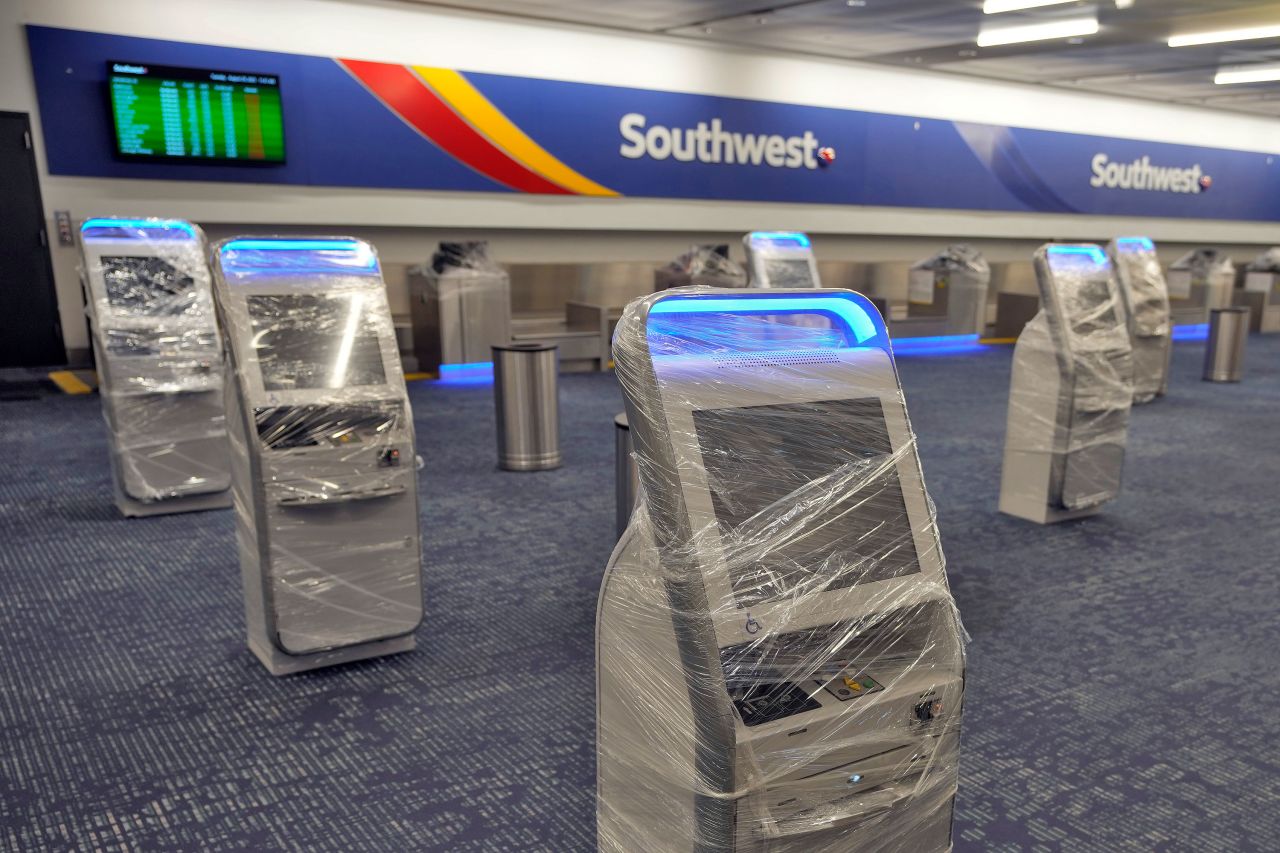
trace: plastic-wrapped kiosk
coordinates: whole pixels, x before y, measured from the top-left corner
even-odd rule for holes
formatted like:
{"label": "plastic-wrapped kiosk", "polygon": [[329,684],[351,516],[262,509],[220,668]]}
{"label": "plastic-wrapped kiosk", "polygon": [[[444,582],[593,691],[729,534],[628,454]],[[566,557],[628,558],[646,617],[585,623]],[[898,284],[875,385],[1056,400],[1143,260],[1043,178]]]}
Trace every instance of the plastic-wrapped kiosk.
{"label": "plastic-wrapped kiosk", "polygon": [[81,225],[82,278],[109,439],[116,505],[125,516],[143,516],[230,507],[230,460],[223,400],[223,356],[216,323],[203,233],[191,223],[177,220],[90,218]]}
{"label": "plastic-wrapped kiosk", "polygon": [[748,271],[748,286],[752,288],[817,288],[821,286],[819,273],[809,237],[805,234],[797,232],[749,232],[743,239]]}
{"label": "plastic-wrapped kiosk", "polygon": [[598,843],[601,851],[720,851],[792,853],[948,850],[956,785],[964,661],[960,627],[885,325],[868,299],[846,290],[742,291],[687,288],[649,296],[627,306],[613,343],[639,470],[641,502],[607,566],[597,616]]}
{"label": "plastic-wrapped kiosk", "polygon": [[1132,350],[1134,379],[1134,403],[1146,403],[1166,394],[1171,354],[1172,326],[1167,288],[1153,242],[1147,237],[1121,237],[1112,241],[1108,248],[1126,310]]}
{"label": "plastic-wrapped kiosk", "polygon": [[273,674],[278,675],[412,649],[423,611],[417,482],[413,421],[378,259],[369,243],[347,238],[244,237],[220,242],[214,249],[215,292],[227,340],[233,393],[227,396],[235,463],[233,474],[239,548],[245,595],[249,648]]}
{"label": "plastic-wrapped kiosk", "polygon": [[1134,394],[1132,357],[1124,305],[1105,252],[1097,245],[1049,244],[1034,253],[1042,309],[1023,330],[1014,351],[999,506],[1001,512],[1041,523],[1052,523],[1090,515],[1119,495],[1130,408]]}

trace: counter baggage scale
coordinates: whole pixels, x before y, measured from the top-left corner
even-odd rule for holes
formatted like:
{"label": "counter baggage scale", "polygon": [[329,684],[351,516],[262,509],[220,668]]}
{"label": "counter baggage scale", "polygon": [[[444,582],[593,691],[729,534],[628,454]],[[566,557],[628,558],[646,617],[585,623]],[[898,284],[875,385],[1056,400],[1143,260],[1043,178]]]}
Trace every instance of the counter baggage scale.
{"label": "counter baggage scale", "polygon": [[228,415],[235,459],[233,475],[238,537],[250,649],[276,675],[412,649],[422,614],[421,559],[413,423],[379,262],[371,245],[355,239],[238,238],[214,246],[215,293],[228,344],[232,394],[228,394]]}
{"label": "counter baggage scale", "polygon": [[1001,512],[1041,523],[1052,523],[1090,515],[1119,494],[1129,415],[1133,394],[1133,365],[1124,304],[1106,255],[1100,246],[1051,244],[1036,250],[1034,263],[1041,296],[1041,310],[1027,325],[1017,341],[1013,361],[999,508]]}
{"label": "counter baggage scale", "polygon": [[817,288],[821,286],[819,273],[809,237],[800,232],[751,232],[744,236],[743,241],[748,270],[748,288]]}
{"label": "counter baggage scale", "polygon": [[1233,304],[1250,308],[1250,331],[1264,333],[1280,333],[1280,249],[1272,248],[1263,252],[1247,265],[1242,288],[1236,291]]}
{"label": "counter baggage scale", "polygon": [[[684,288],[653,295],[628,305],[617,331],[614,350],[635,446],[643,499],[607,567],[597,615],[598,840],[601,851],[780,853],[947,850],[950,842],[965,661],[959,626],[885,325],[867,298],[847,290],[734,291]],[[799,316],[819,323],[779,323]]]}
{"label": "counter baggage scale", "polygon": [[82,223],[83,284],[108,431],[116,505],[125,516],[143,516],[227,507],[231,505],[229,459],[223,398],[223,366],[202,232],[190,223],[175,220],[94,218]]}
{"label": "counter baggage scale", "polygon": [[1147,237],[1123,237],[1113,240],[1108,249],[1128,317],[1134,376],[1134,404],[1146,403],[1166,394],[1171,354],[1172,327],[1167,287],[1153,242]]}

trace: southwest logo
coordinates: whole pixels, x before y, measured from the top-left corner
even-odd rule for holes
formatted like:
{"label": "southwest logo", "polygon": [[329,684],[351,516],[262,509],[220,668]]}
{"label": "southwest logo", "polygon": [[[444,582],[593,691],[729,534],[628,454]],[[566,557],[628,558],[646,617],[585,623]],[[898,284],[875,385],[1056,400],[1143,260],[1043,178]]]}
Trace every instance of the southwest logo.
{"label": "southwest logo", "polygon": [[[819,141],[811,131],[805,131],[802,135],[785,137],[775,134],[748,134],[724,130],[722,119],[714,118],[690,128],[673,128],[658,124],[648,125],[647,117],[638,113],[627,113],[619,121],[619,131],[625,142],[618,148],[621,156],[632,159],[649,158],[657,160],[673,159],[677,161],[717,164],[764,165],[774,168],[815,169],[819,167]],[[823,158],[827,163],[834,159],[834,149],[822,149],[830,152],[829,158]]]}
{"label": "southwest logo", "polygon": [[1101,188],[1196,194],[1206,191],[1212,186],[1212,178],[1204,174],[1200,165],[1196,164],[1188,168],[1155,166],[1147,156],[1129,163],[1112,162],[1106,153],[1097,153],[1092,160],[1092,171],[1091,186]]}

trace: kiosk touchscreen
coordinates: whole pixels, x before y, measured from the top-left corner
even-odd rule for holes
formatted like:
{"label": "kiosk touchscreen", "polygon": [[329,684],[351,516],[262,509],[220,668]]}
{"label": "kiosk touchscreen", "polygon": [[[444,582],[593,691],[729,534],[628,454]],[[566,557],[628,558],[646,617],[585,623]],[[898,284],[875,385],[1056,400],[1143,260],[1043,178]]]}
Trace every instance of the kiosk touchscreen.
{"label": "kiosk touchscreen", "polygon": [[116,505],[125,516],[143,516],[231,506],[229,456],[223,402],[223,366],[202,232],[190,223],[175,220],[94,218],[82,223],[83,283],[108,432]]}
{"label": "kiosk touchscreen", "polygon": [[[631,302],[618,327],[613,347],[636,451],[642,500],[606,569],[597,616],[598,843],[601,851],[734,851],[738,853],[949,849],[956,782],[964,660],[959,624],[884,323],[868,299],[848,290],[735,291],[683,288]],[[798,315],[815,322],[778,322]]]}
{"label": "kiosk touchscreen", "polygon": [[1105,252],[1097,245],[1048,244],[1034,254],[1042,309],[1025,327],[1015,347],[1010,393],[999,508],[1003,512],[1043,524],[1091,515],[1119,494],[1130,408],[1133,397],[1133,365],[1124,304]]}
{"label": "kiosk touchscreen", "polygon": [[817,265],[809,237],[805,234],[797,232],[751,232],[744,236],[743,241],[748,270],[748,286],[752,288],[817,288],[821,286]]}
{"label": "kiosk touchscreen", "polygon": [[228,395],[228,416],[235,455],[234,490],[250,649],[276,675],[412,649],[422,613],[421,565],[413,423],[380,266],[372,246],[354,239],[236,238],[214,246],[215,293],[227,340],[233,393]]}
{"label": "kiosk touchscreen", "polygon": [[1121,237],[1112,241],[1108,248],[1126,310],[1132,350],[1134,377],[1134,404],[1146,403],[1166,394],[1171,353],[1172,326],[1167,288],[1153,242],[1147,237]]}

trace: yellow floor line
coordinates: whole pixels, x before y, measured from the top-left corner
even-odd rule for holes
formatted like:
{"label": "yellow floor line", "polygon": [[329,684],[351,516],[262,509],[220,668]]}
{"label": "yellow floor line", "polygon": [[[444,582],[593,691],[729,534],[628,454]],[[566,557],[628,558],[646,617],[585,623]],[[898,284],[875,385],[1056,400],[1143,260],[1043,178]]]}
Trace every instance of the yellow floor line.
{"label": "yellow floor line", "polygon": [[1001,344],[1015,344],[1017,340],[1016,336],[1008,338],[983,338],[979,340],[980,344],[990,345]]}
{"label": "yellow floor line", "polygon": [[82,380],[73,371],[66,370],[50,372],[49,377],[65,394],[91,394],[94,388]]}
{"label": "yellow floor line", "polygon": [[409,372],[405,374],[405,381],[414,381],[438,378],[437,374],[429,372]]}

